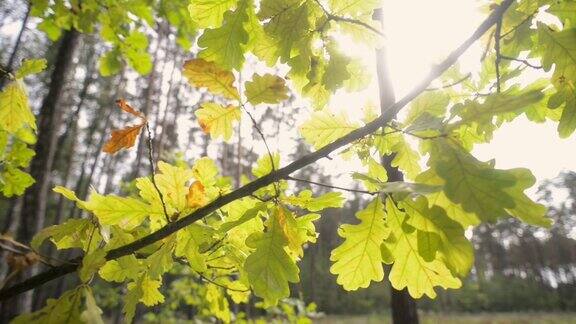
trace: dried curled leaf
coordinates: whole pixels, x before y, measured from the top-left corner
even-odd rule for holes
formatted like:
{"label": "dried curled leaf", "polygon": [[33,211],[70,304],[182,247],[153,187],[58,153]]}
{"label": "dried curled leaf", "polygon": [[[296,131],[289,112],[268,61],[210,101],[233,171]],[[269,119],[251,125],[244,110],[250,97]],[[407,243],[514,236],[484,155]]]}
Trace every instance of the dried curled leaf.
{"label": "dried curled leaf", "polygon": [[113,131],[109,140],[105,144],[103,150],[105,153],[114,154],[123,148],[130,148],[134,146],[137,139],[142,129],[146,125],[147,121],[144,114],[138,111],[127,103],[124,99],[120,99],[116,101],[116,103],[120,109],[132,115],[141,119],[141,123],[137,125],[132,126],[128,126],[122,129]]}
{"label": "dried curled leaf", "polygon": [[103,150],[105,153],[114,154],[123,148],[129,148],[134,146],[137,138],[145,124],[138,124],[140,125],[130,126],[123,129],[113,131],[111,137],[108,141],[104,146]]}
{"label": "dried curled leaf", "polygon": [[125,99],[119,99],[117,100],[116,101],[116,105],[117,104],[119,108],[128,113],[136,117],[138,117],[144,120],[146,119],[143,113],[142,113],[138,111],[127,103]]}

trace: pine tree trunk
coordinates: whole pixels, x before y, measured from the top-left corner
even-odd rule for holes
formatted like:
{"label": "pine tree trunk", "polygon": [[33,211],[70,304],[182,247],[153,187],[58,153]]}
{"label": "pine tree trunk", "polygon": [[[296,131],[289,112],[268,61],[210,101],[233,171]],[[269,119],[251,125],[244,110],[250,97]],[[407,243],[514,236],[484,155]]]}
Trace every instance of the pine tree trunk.
{"label": "pine tree trunk", "polygon": [[[419,322],[418,317],[416,303],[412,297],[408,293],[406,289],[399,291],[391,287],[391,298],[392,318],[394,324],[416,324]],[[385,48],[379,48],[376,52],[377,68],[381,113],[383,114],[387,108],[395,102],[395,97],[388,66],[386,60],[386,53]],[[388,174],[388,181],[403,181],[403,173],[397,168],[393,168],[391,162],[394,156],[383,156],[381,162],[386,169]],[[375,17],[382,25],[382,15],[381,10],[375,11]]]}

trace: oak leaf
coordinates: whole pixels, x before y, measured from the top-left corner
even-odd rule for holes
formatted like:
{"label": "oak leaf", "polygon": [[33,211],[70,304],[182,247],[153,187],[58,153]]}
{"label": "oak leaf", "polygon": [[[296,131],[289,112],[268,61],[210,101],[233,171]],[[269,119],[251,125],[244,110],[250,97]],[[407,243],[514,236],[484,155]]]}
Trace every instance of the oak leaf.
{"label": "oak leaf", "polygon": [[103,150],[105,153],[114,154],[123,148],[129,148],[134,146],[137,138],[145,124],[140,124],[133,126],[129,126],[123,129],[113,131],[112,136],[104,146]]}
{"label": "oak leaf", "polygon": [[199,181],[195,181],[190,185],[188,194],[186,196],[187,206],[191,208],[198,208],[204,206],[207,202],[204,185]]}

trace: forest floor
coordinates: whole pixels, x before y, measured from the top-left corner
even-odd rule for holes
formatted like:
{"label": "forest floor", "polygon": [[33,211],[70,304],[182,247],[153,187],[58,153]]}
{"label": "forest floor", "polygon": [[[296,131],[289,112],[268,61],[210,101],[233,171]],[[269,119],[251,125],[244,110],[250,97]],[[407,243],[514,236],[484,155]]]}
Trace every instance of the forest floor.
{"label": "forest floor", "polygon": [[[434,324],[438,323],[445,324],[458,324],[462,323],[471,324],[568,324],[576,324],[576,313],[490,313],[468,314],[448,314],[420,313],[420,322],[423,324]],[[319,319],[314,320],[314,323],[323,324],[383,324],[392,323],[388,314],[375,315],[357,316],[341,316],[329,315]]]}

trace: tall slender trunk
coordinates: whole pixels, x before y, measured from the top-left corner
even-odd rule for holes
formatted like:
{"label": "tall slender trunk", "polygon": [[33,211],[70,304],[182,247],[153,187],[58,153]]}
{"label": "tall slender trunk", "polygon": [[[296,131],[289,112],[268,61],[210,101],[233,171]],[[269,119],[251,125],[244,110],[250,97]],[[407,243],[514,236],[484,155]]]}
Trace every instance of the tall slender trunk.
{"label": "tall slender trunk", "polygon": [[[393,324],[415,324],[419,323],[416,304],[414,299],[409,295],[406,289],[400,291],[391,287],[391,303]],[[386,57],[386,51],[384,46],[376,50],[376,57],[381,113],[384,114],[385,110],[392,105],[396,101]],[[388,175],[388,181],[403,181],[403,174],[398,168],[394,168],[391,163],[393,156],[382,156],[381,163],[386,168]],[[383,25],[381,9],[375,12],[375,18]]]}
{"label": "tall slender trunk", "polygon": [[[26,31],[26,26],[30,16],[31,4],[28,4],[26,13],[22,21],[22,25],[19,31],[13,48],[7,63],[3,68],[5,71],[11,72],[13,68],[14,63],[15,63],[20,46],[22,44],[22,40],[25,29]],[[8,79],[6,75],[0,74],[0,89],[2,89]]]}
{"label": "tall slender trunk", "polygon": [[[35,148],[35,155],[30,164],[30,174],[36,181],[25,193],[23,197],[23,206],[17,233],[17,239],[22,242],[27,243],[31,240],[32,236],[44,226],[50,177],[55,154],[58,130],[61,121],[60,100],[63,93],[66,80],[72,66],[72,62],[79,38],[79,33],[73,29],[64,34],[58,46],[58,51],[47,94],[42,103],[38,118],[38,138]],[[10,318],[19,313],[32,311],[32,292],[29,292],[15,299],[14,305],[4,304],[6,313],[2,314],[7,318]],[[34,274],[35,267],[30,270]]]}

